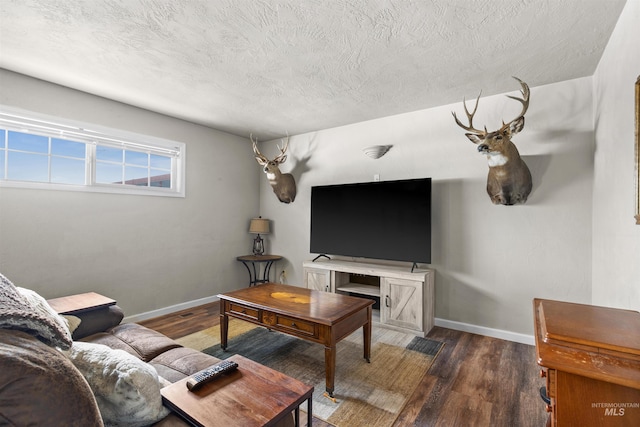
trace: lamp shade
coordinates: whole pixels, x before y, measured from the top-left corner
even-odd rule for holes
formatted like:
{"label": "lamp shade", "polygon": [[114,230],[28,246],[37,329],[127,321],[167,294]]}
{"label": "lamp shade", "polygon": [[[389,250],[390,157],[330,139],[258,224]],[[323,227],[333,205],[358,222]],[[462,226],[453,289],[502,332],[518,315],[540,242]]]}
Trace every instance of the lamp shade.
{"label": "lamp shade", "polygon": [[261,218],[253,218],[250,222],[249,233],[256,234],[269,234],[270,230],[269,225],[269,220]]}

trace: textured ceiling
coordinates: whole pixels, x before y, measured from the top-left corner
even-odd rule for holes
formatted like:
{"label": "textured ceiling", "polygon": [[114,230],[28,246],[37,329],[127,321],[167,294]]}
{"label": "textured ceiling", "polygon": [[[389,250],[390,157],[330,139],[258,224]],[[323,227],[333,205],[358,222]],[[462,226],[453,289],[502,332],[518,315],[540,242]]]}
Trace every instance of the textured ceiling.
{"label": "textured ceiling", "polygon": [[482,88],[484,96],[518,89],[511,77],[516,75],[534,86],[592,75],[626,0],[209,0],[1,0],[0,5],[0,67],[115,100],[247,137],[251,131],[262,140],[288,134],[298,134],[451,103],[474,97]]}

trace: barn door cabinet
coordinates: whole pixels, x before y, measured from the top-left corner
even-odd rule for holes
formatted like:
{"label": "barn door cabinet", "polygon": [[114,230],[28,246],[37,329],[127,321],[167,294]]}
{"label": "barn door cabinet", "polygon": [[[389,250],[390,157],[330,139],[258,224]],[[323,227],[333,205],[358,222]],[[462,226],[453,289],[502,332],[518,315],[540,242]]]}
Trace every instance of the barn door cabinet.
{"label": "barn door cabinet", "polygon": [[304,278],[304,284],[306,288],[316,290],[327,292],[333,292],[331,285],[331,271],[326,269],[321,269],[309,267],[305,267],[303,270]]}
{"label": "barn door cabinet", "polygon": [[424,337],[434,327],[434,271],[430,269],[415,270],[411,272],[409,267],[382,265],[339,260],[308,261],[303,263],[304,285],[309,289],[350,294],[356,296],[373,298],[379,301],[380,326]]}
{"label": "barn door cabinet", "polygon": [[533,304],[537,362],[542,367],[541,376],[547,380],[540,393],[547,400],[546,409],[550,415],[546,426],[559,427],[623,427],[640,426],[640,312],[541,299],[534,299]]}

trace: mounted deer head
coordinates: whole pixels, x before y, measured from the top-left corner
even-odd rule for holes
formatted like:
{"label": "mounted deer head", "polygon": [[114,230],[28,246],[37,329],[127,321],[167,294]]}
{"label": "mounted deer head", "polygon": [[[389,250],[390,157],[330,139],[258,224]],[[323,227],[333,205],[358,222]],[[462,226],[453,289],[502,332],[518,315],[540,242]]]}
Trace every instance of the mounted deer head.
{"label": "mounted deer head", "polygon": [[488,132],[486,126],[483,130],[475,129],[472,123],[473,117],[477,110],[480,96],[476,100],[476,105],[471,113],[467,110],[466,100],[463,100],[464,109],[469,122],[468,126],[461,123],[454,112],[452,112],[457,125],[470,132],[465,134],[473,143],[478,144],[477,150],[488,158],[489,171],[487,182],[487,191],[494,204],[512,205],[526,202],[532,188],[532,177],[529,169],[521,157],[511,138],[522,130],[524,126],[524,116],[528,108],[530,92],[528,85],[520,79],[513,77],[521,83],[522,98],[511,96],[506,97],[516,100],[522,104],[522,111],[517,118],[503,125],[498,131]]}
{"label": "mounted deer head", "polygon": [[294,177],[289,173],[282,173],[279,169],[279,165],[285,162],[287,158],[286,151],[288,147],[289,139],[288,135],[286,143],[283,140],[283,147],[278,146],[281,153],[272,160],[270,160],[260,153],[257,147],[257,138],[255,142],[250,133],[250,139],[253,144],[253,149],[257,162],[261,165],[274,192],[280,201],[284,203],[290,203],[295,200],[296,192],[296,185]]}

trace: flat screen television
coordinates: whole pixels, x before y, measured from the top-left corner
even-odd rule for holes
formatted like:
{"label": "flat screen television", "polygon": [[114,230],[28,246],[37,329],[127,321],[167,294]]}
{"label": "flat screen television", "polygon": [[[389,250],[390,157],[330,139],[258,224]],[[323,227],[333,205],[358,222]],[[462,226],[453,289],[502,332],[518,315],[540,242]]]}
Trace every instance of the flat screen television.
{"label": "flat screen television", "polygon": [[431,178],[319,186],[314,186],[311,190],[311,228],[310,251],[315,254],[357,257],[418,263],[431,263]]}

